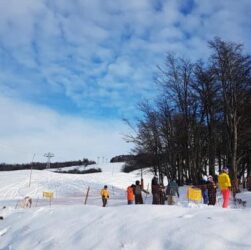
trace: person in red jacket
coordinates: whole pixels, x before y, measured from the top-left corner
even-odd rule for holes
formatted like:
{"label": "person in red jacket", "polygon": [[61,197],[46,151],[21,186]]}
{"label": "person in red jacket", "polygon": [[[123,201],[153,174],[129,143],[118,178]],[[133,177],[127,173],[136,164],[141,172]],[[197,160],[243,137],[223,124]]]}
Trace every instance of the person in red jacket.
{"label": "person in red jacket", "polygon": [[134,191],[135,185],[132,184],[131,186],[128,186],[127,191],[127,197],[128,205],[129,205],[133,204],[134,198]]}

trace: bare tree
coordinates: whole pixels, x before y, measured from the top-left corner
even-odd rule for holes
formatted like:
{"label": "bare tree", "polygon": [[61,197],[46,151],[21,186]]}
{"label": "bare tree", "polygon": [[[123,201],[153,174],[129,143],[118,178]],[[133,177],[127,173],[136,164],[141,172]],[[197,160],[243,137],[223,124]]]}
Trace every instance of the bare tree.
{"label": "bare tree", "polygon": [[243,45],[225,42],[216,37],[213,41],[209,42],[210,46],[213,50],[211,58],[212,67],[214,71],[215,77],[220,86],[220,91],[222,96],[224,116],[224,124],[226,128],[227,145],[228,145],[227,157],[228,163],[231,167],[234,180],[235,187],[237,190],[237,179],[239,156],[238,157],[239,134],[241,124],[246,122],[243,111],[244,105],[250,97],[247,92],[247,88],[250,88],[251,78],[251,65],[250,56],[246,55],[243,55],[242,46]]}
{"label": "bare tree", "polygon": [[142,114],[136,123],[135,136],[127,137],[135,144],[134,153],[142,155],[144,160],[149,161],[155,174],[159,174],[161,181],[165,175],[169,178],[175,176],[181,184],[188,182],[199,183],[202,173],[216,175],[215,166],[218,162],[219,170],[223,164],[231,165],[231,173],[234,181],[235,191],[237,190],[237,175],[245,177],[251,174],[250,166],[251,136],[251,115],[250,111],[251,105],[251,79],[250,75],[251,69],[251,61],[249,55],[243,55],[242,46],[234,43],[228,43],[217,38],[209,43],[213,53],[204,65],[201,61],[195,64],[168,53],[163,67],[158,67],[159,72],[156,81],[162,92],[154,103],[144,102],[138,107]]}

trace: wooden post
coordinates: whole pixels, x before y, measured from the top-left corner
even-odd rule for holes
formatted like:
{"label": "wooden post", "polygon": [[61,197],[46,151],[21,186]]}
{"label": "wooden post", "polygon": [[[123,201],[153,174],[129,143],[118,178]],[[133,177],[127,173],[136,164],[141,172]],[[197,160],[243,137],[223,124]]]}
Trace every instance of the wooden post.
{"label": "wooden post", "polygon": [[90,187],[88,186],[87,192],[85,197],[85,201],[84,203],[86,206],[87,202],[87,201],[89,193]]}

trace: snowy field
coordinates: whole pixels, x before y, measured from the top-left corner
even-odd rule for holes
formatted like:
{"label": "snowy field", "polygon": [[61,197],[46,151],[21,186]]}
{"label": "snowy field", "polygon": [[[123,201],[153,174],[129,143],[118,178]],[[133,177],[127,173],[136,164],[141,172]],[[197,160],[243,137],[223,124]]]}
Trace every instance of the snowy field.
{"label": "snowy field", "polygon": [[[99,167],[104,171],[100,173],[81,175],[56,173],[48,170],[41,171],[33,170],[31,178],[31,184],[29,188],[30,170],[6,172],[0,172],[0,214],[4,219],[0,221],[0,250],[19,249],[23,250],[36,249],[70,249],[86,249],[115,250],[119,249],[136,250],[189,249],[194,250],[209,249],[228,250],[251,249],[251,192],[244,192],[237,195],[247,201],[247,208],[237,207],[231,202],[229,209],[221,209],[220,193],[218,194],[219,202],[215,207],[209,207],[202,204],[188,203],[185,195],[187,187],[180,188],[180,197],[177,201],[177,205],[171,206],[151,205],[152,196],[143,194],[144,205],[128,206],[125,191],[128,186],[140,178],[139,172],[129,173],[120,173],[123,163],[91,165],[93,167]],[[100,190],[104,185],[108,185],[110,192],[110,199],[106,208],[101,208]],[[32,208],[24,209],[20,207],[20,201],[27,195],[31,196],[33,200]],[[50,207],[49,201],[42,197],[42,191],[52,191],[55,197]],[[152,175],[149,173],[144,175],[145,189],[150,186]],[[90,188],[87,205],[83,205],[88,187]]]}

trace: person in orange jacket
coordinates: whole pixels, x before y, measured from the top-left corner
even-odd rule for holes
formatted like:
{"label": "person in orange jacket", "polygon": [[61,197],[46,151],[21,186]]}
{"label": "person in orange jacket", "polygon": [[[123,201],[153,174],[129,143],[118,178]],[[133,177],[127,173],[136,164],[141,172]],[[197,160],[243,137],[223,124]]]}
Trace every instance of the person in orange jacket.
{"label": "person in orange jacket", "polygon": [[229,172],[227,167],[223,167],[221,174],[218,177],[218,184],[220,188],[223,198],[223,203],[222,207],[225,208],[227,208],[229,203],[230,195],[231,182],[229,177],[228,172]]}
{"label": "person in orange jacket", "polygon": [[107,202],[109,198],[109,193],[107,185],[104,186],[104,187],[100,192],[102,198],[103,206],[104,208],[107,204]]}
{"label": "person in orange jacket", "polygon": [[128,205],[129,205],[133,204],[134,198],[134,193],[135,185],[133,184],[130,186],[128,186],[127,191],[127,197]]}

